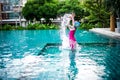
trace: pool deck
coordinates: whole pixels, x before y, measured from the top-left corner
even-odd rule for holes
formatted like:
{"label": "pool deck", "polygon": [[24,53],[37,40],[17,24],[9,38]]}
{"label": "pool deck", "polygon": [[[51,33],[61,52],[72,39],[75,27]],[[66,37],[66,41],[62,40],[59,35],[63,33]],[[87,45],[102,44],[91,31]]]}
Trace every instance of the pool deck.
{"label": "pool deck", "polygon": [[109,37],[120,40],[120,33],[118,33],[118,29],[116,27],[115,32],[110,31],[110,28],[94,28],[89,30],[90,31],[101,34],[102,35],[108,36]]}

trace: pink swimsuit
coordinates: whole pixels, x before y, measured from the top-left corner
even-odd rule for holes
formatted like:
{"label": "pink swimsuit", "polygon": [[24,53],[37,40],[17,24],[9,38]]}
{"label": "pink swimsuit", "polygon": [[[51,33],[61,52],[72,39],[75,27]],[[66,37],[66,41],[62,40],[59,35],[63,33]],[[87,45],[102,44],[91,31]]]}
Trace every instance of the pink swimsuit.
{"label": "pink swimsuit", "polygon": [[69,35],[69,40],[71,49],[74,49],[76,44],[76,40],[74,36],[76,30],[70,30]]}

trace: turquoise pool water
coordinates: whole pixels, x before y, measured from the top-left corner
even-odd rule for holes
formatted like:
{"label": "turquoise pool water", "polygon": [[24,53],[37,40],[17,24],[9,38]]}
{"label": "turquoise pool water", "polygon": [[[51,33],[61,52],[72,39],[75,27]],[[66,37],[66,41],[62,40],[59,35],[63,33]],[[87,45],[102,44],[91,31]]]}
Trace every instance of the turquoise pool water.
{"label": "turquoise pool water", "polygon": [[78,30],[75,35],[76,39],[79,44],[81,48],[75,51],[71,51],[67,49],[61,49],[62,44],[61,46],[62,41],[60,38],[60,31],[58,30],[27,30],[21,31],[23,30],[20,30],[16,31],[0,31],[0,80],[119,80],[120,72],[120,41],[112,39],[108,37],[97,34],[91,32]]}

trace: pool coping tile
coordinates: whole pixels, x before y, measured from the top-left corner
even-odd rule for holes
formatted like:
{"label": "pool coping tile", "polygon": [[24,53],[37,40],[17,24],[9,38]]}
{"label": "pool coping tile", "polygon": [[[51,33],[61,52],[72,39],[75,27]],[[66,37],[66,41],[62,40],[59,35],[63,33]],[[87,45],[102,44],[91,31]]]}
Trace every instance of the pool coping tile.
{"label": "pool coping tile", "polygon": [[115,39],[120,40],[120,33],[117,32],[117,28],[115,32],[110,31],[109,28],[95,28],[88,30],[95,33],[99,33],[99,34],[107,36]]}

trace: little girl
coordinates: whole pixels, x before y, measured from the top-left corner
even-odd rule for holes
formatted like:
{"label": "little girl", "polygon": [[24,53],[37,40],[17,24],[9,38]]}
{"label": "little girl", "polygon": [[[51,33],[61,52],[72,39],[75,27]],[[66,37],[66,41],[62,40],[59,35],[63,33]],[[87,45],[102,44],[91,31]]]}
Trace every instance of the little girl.
{"label": "little girl", "polygon": [[[74,20],[75,14],[76,13],[72,13],[67,17],[69,18],[68,21],[66,20],[67,23],[65,24],[69,29],[70,30],[69,33],[69,43],[70,47],[72,50],[76,48],[76,42],[77,44],[75,37],[74,36],[76,29],[75,24],[74,26],[75,22]],[[70,21],[72,21],[72,24],[70,24]]]}
{"label": "little girl", "polygon": [[75,13],[72,13],[70,17],[72,21],[72,25],[68,25],[69,31],[70,29],[69,34],[69,41],[70,47],[72,50],[75,49],[76,45],[76,40],[74,36],[76,29],[74,26],[74,21]]}
{"label": "little girl", "polygon": [[[72,14],[65,14],[63,17],[62,25],[64,28],[68,27],[70,31],[69,32],[69,44],[71,49],[75,49],[77,41],[76,43],[76,40],[74,36],[76,29],[77,26],[75,26],[75,20],[74,22],[75,13],[70,13]],[[70,25],[71,20],[72,22]]]}

